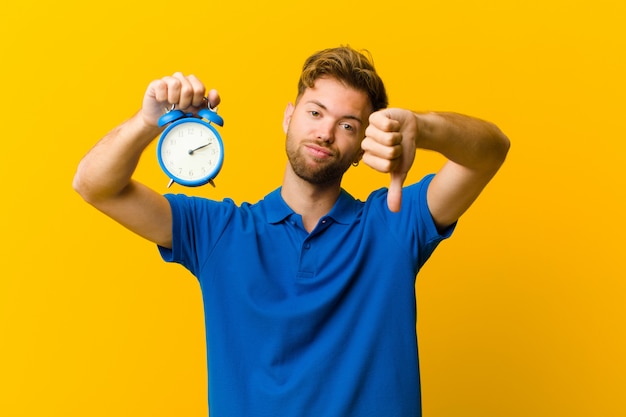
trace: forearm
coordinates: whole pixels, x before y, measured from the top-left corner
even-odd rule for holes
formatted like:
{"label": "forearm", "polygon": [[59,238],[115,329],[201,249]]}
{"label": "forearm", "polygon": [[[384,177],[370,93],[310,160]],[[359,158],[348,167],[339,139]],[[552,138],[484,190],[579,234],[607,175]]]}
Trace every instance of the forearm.
{"label": "forearm", "polygon": [[159,128],[146,124],[139,113],[113,130],[97,143],[80,162],[74,180],[73,186],[85,200],[92,202],[102,199],[106,199],[117,195],[124,191],[130,182],[141,155],[144,150],[159,132]]}
{"label": "forearm", "polygon": [[415,142],[417,148],[432,150],[440,153],[450,160],[469,169],[477,171],[491,171],[495,173],[504,160],[510,145],[509,140],[495,124],[478,119],[454,113],[428,113],[422,114],[416,113],[418,125],[418,132]]}

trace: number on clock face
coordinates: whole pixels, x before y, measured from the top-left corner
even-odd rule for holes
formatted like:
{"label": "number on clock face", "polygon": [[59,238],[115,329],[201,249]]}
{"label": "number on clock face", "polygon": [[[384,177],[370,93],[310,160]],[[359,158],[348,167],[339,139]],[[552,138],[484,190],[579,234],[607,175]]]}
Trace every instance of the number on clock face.
{"label": "number on clock face", "polygon": [[184,123],[172,127],[165,138],[161,146],[161,158],[167,170],[182,179],[191,181],[203,178],[214,171],[221,158],[221,147],[213,131],[208,127],[200,123]]}

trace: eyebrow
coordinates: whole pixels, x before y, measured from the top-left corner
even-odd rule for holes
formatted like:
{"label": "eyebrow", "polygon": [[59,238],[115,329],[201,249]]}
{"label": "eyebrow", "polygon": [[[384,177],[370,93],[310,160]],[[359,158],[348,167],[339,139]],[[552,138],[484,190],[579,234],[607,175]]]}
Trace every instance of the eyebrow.
{"label": "eyebrow", "polygon": [[[341,117],[343,119],[347,119],[354,120],[360,123],[361,124],[363,124],[363,122],[359,117],[355,115],[348,114]],[[320,102],[316,100],[308,100],[306,103],[317,105],[319,107],[325,110],[329,110],[328,109],[325,105]]]}

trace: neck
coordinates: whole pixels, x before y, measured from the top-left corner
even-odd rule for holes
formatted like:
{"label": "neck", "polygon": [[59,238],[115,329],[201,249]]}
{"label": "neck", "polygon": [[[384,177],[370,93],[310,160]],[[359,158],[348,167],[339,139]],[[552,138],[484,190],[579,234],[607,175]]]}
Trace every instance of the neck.
{"label": "neck", "polygon": [[294,211],[302,216],[305,229],[310,232],[315,228],[321,217],[325,216],[332,208],[336,202],[341,192],[340,182],[321,185],[317,184],[313,184],[300,178],[294,173],[289,164],[287,164],[281,191],[281,195],[284,200]]}

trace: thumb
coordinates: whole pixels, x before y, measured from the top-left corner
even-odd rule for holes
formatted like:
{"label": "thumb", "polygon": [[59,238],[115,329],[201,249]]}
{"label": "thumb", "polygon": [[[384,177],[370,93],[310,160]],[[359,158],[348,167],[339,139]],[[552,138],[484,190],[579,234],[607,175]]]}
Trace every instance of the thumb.
{"label": "thumb", "polygon": [[407,173],[393,172],[391,174],[391,182],[388,190],[388,194],[387,201],[388,207],[391,212],[399,212],[401,208],[402,198],[402,188],[405,180],[407,176]]}

